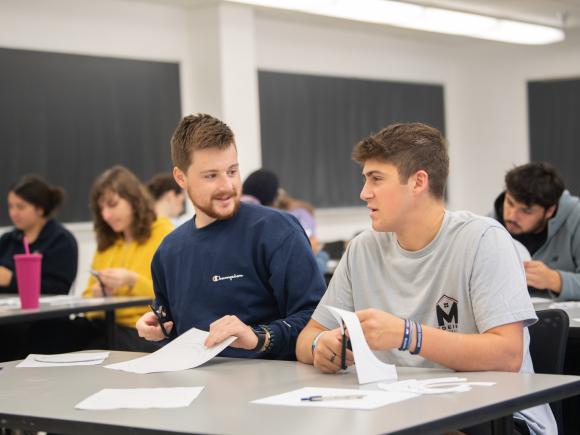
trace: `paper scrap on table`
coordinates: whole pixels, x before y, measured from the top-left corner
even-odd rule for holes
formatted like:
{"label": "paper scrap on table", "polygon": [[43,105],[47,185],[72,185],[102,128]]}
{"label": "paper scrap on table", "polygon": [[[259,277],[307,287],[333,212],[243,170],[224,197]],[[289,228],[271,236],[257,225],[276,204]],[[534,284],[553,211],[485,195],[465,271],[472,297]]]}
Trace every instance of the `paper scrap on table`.
{"label": "paper scrap on table", "polygon": [[196,367],[210,360],[238,338],[233,336],[228,338],[219,344],[209,348],[205,348],[204,341],[210,333],[194,328],[192,328],[186,332],[153,353],[139,358],[123,362],[105,366],[105,368],[120,370],[135,373],[144,374],[158,372],[167,372],[185,370]]}
{"label": "paper scrap on table", "polygon": [[75,405],[75,409],[90,410],[136,409],[163,408],[169,408],[188,407],[199,395],[204,387],[147,388],[121,389],[104,389],[92,395]]}
{"label": "paper scrap on table", "polygon": [[[347,409],[372,410],[386,405],[417,397],[417,394],[405,392],[391,392],[372,390],[349,389],[306,387],[297,390],[252,401],[251,403],[259,404],[304,407],[338,408]],[[325,397],[332,397],[332,400],[310,401],[300,399],[319,395]],[[343,396],[364,395],[362,398],[340,400],[335,397]]]}
{"label": "paper scrap on table", "polygon": [[80,352],[50,355],[38,354],[31,354],[16,366],[18,368],[28,368],[51,367],[73,366],[94,365],[101,364],[109,356],[110,352]]}
{"label": "paper scrap on table", "polygon": [[378,387],[385,391],[413,393],[418,395],[429,394],[442,394],[471,391],[472,386],[492,386],[496,384],[495,382],[469,382],[466,378],[454,377],[447,377],[445,378],[438,378],[417,380],[413,379],[405,380],[389,384],[379,383]]}
{"label": "paper scrap on table", "polygon": [[326,308],[331,312],[341,326],[342,324],[341,319],[343,320],[348,331],[355,363],[355,367],[359,383],[360,384],[375,382],[381,380],[397,380],[397,373],[395,365],[385,363],[379,360],[369,347],[367,343],[358,318],[355,313],[336,308],[331,306],[325,305]]}

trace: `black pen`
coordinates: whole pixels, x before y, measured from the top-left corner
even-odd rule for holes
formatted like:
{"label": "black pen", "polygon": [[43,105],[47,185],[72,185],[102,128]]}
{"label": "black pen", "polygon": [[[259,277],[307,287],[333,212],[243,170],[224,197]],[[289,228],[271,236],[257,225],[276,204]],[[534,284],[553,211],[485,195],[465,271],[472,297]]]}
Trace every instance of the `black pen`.
{"label": "black pen", "polygon": [[341,357],[341,369],[343,370],[347,369],[346,360],[347,341],[346,328],[344,321],[342,322],[343,330],[342,338]]}
{"label": "black pen", "polygon": [[159,307],[157,310],[151,305],[149,305],[150,308],[155,315],[158,321],[163,334],[166,338],[169,338],[170,336],[164,326],[164,316],[162,316],[163,311],[163,307]]}

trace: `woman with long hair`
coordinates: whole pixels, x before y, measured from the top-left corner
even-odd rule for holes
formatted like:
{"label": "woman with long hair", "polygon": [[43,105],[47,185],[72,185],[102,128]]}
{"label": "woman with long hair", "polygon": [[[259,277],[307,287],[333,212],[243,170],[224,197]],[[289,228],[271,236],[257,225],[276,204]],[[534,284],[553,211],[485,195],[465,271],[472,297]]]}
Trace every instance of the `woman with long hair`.
{"label": "woman with long hair", "polygon": [[[152,199],[147,190],[132,172],[121,166],[116,166],[99,175],[93,184],[90,196],[90,205],[93,215],[97,244],[97,250],[92,261],[92,273],[87,286],[83,293],[84,297],[118,296],[141,296],[154,297],[153,286],[150,268],[152,258],[159,244],[168,233],[172,231],[172,226],[168,220],[156,218]],[[118,350],[149,350],[149,344],[139,338],[134,324],[147,309],[143,307],[132,307],[116,310],[117,334]],[[99,336],[104,336],[104,325],[102,321],[92,317],[93,324],[100,330]]]}

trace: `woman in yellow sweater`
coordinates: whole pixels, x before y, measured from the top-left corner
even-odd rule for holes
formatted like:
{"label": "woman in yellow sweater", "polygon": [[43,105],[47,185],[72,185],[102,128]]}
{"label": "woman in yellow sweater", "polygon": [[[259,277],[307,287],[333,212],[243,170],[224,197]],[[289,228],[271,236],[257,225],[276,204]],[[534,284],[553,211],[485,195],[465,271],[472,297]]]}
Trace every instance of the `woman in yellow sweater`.
{"label": "woman in yellow sweater", "polygon": [[[169,219],[156,219],[153,202],[148,192],[132,172],[121,166],[116,166],[101,174],[95,181],[91,190],[90,205],[92,210],[97,243],[97,248],[91,267],[98,277],[91,276],[87,287],[83,293],[83,297],[120,296],[143,296],[154,297],[153,286],[150,268],[152,258],[158,246],[165,236],[174,229]],[[117,332],[116,330],[117,349],[138,351],[149,350],[146,342],[138,337],[134,324],[147,309],[143,306],[116,310]],[[96,335],[104,337],[104,328],[102,320],[91,317],[93,327],[98,331]]]}

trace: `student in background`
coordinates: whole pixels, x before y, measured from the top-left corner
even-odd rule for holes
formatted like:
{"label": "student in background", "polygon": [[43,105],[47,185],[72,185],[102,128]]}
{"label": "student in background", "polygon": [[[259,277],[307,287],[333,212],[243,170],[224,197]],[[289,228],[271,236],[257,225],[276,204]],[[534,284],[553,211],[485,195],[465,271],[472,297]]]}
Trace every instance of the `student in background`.
{"label": "student in background", "polygon": [[64,190],[59,187],[51,186],[38,176],[28,175],[12,186],[8,194],[8,210],[14,229],[4,234],[0,239],[0,293],[17,293],[17,285],[13,255],[24,253],[23,239],[25,235],[30,246],[30,251],[42,254],[41,294],[68,294],[77,272],[78,252],[77,242],[72,234],[52,217],[64,200]]}
{"label": "student in background", "polygon": [[[17,283],[13,255],[24,253],[23,239],[25,235],[29,243],[30,251],[42,254],[41,281],[41,295],[64,295],[68,293],[74,281],[77,272],[78,252],[77,243],[73,235],[52,217],[63,202],[65,192],[62,188],[49,185],[42,178],[32,175],[27,175],[11,187],[7,197],[9,214],[15,228],[0,237],[0,293],[17,294]],[[67,349],[62,338],[65,334],[68,318],[63,318],[4,325],[0,326],[0,336],[7,338],[0,347],[0,361],[5,361],[23,358],[29,353],[38,353],[59,352]]]}
{"label": "student in background", "polygon": [[[172,137],[171,147],[175,178],[188,195],[196,210],[194,218],[182,225],[164,240],[155,255],[152,266],[157,304],[166,311],[165,331],[176,337],[193,327],[210,331],[205,346],[212,346],[232,336],[238,339],[222,352],[222,356],[248,358],[295,359],[296,337],[308,320],[325,287],[304,232],[296,220],[287,214],[270,208],[240,202],[241,188],[237,149],[233,133],[227,125],[210,115],[200,114],[183,117]],[[154,313],[148,311],[137,324],[140,335],[152,341],[164,340],[164,334]]]}
{"label": "student in background", "polygon": [[510,233],[514,239],[522,243],[532,256],[531,261],[524,261],[527,283],[532,292],[539,291],[562,300],[580,300],[580,200],[566,191],[564,183],[554,167],[546,162],[533,162],[513,168],[505,176],[506,190],[495,200],[494,216]]}
{"label": "student in background", "polygon": [[183,190],[176,182],[172,174],[164,173],[159,173],[152,177],[146,184],[147,187],[155,202],[154,208],[158,219],[167,218],[173,222],[184,213],[185,205],[185,194]]}
{"label": "student in background", "polygon": [[[444,367],[460,371],[504,371],[534,373],[528,348],[529,340],[527,329],[537,318],[526,289],[524,271],[510,236],[501,225],[492,219],[475,215],[469,212],[445,210],[443,199],[449,168],[449,159],[444,138],[438,130],[420,123],[391,125],[359,142],[354,148],[353,159],[362,166],[364,184],[360,196],[367,204],[373,230],[364,232],[351,241],[333,276],[328,289],[308,324],[298,337],[297,359],[330,374],[339,371],[342,364],[342,336],[336,320],[324,306],[328,305],[356,312],[367,342],[380,360],[401,366]],[[514,434],[553,434],[558,430],[548,404],[514,413]],[[353,354],[348,350],[344,363],[353,364]]]}
{"label": "student in background", "polygon": [[263,169],[259,169],[250,174],[243,183],[241,201],[251,203],[259,204],[276,208],[283,210],[296,217],[306,233],[308,237],[320,271],[323,275],[327,270],[327,263],[329,259],[329,254],[320,249],[319,243],[316,234],[316,224],[314,215],[315,211],[314,207],[310,203],[293,198],[287,194],[285,190],[279,187],[278,177],[273,172]]}
{"label": "student in background", "polygon": [[[153,298],[154,294],[151,273],[151,261],[154,253],[161,241],[173,229],[169,221],[156,219],[152,199],[146,189],[132,172],[121,166],[116,166],[101,174],[93,184],[90,196],[90,205],[93,215],[97,244],[97,249],[91,267],[98,275],[98,279],[91,275],[87,287],[83,293],[83,297],[122,296],[145,296]],[[147,309],[142,306],[116,310],[117,334],[118,350],[150,351],[150,346],[138,337],[134,324]],[[96,337],[104,337],[105,329],[103,320],[91,315],[91,326]]]}

